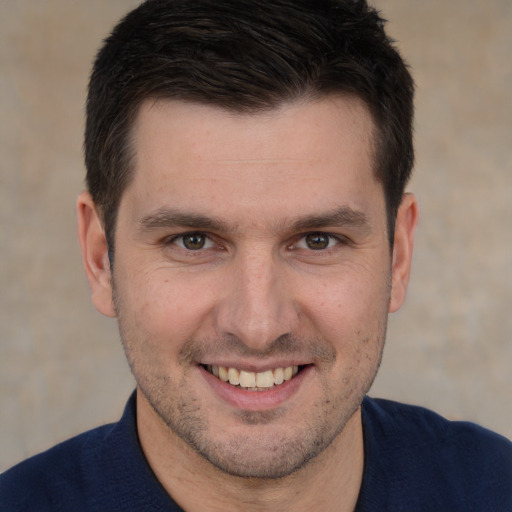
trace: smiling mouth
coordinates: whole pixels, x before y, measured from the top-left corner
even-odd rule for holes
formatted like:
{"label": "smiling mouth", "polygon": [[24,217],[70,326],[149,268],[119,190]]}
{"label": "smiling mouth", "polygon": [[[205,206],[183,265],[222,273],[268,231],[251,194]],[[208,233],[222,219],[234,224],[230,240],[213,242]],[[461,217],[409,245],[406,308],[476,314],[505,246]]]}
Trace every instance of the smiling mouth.
{"label": "smiling mouth", "polygon": [[287,381],[291,380],[302,368],[301,366],[290,366],[282,368],[277,368],[261,372],[253,372],[242,370],[236,368],[210,365],[203,365],[203,368],[223,382],[231,384],[233,386],[249,391],[266,391],[282,384]]}

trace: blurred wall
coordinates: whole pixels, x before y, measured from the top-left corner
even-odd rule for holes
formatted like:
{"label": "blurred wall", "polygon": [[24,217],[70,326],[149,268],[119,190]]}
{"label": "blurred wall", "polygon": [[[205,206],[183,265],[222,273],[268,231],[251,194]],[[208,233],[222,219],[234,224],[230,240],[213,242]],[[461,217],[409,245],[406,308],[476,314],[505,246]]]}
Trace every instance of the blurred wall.
{"label": "blurred wall", "polygon": [[[512,438],[512,313],[512,63],[512,3],[508,0],[374,0],[390,21],[389,29],[412,68],[417,82],[417,164],[411,188],[419,198],[421,214],[410,292],[405,307],[391,318],[384,363],[371,394],[426,405],[452,418],[469,418]],[[74,200],[83,186],[82,140],[84,100],[89,67],[100,42],[120,16],[138,3],[134,0],[16,0],[0,0],[0,471],[19,460],[83,430],[118,418],[134,384],[121,350],[115,322],[102,317],[91,307],[75,232]]]}

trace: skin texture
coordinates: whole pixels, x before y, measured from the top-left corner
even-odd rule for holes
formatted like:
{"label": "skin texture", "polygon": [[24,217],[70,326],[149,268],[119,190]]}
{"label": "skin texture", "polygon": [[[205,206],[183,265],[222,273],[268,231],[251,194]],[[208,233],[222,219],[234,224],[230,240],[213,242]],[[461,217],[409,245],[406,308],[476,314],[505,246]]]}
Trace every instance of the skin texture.
{"label": "skin texture", "polygon": [[[196,510],[214,510],[248,501],[255,510],[278,506],[283,510],[313,510],[328,496],[321,510],[340,504],[352,511],[357,499],[363,467],[362,431],[359,407],[376,374],[381,359],[388,313],[397,310],[405,299],[417,214],[415,197],[406,194],[398,214],[393,253],[387,239],[385,202],[382,187],[372,173],[372,120],[366,108],[355,98],[332,97],[313,102],[296,103],[257,115],[235,115],[214,107],[167,101],[143,103],[134,127],[135,175],[121,200],[116,231],[116,257],[112,280],[103,230],[95,205],[86,192],[78,200],[80,239],[95,306],[104,314],[118,318],[123,345],[137,383],[139,436],[147,459],[163,485],[185,509]],[[262,392],[241,391],[219,381],[203,369],[210,364],[255,371],[298,365],[305,368],[285,386]]]}

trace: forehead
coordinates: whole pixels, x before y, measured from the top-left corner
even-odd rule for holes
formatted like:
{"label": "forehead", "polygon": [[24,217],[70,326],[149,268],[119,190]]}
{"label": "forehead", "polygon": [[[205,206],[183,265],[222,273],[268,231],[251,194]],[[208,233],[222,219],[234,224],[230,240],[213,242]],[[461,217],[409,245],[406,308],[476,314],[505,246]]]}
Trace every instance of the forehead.
{"label": "forehead", "polygon": [[[212,124],[218,127],[238,126],[250,131],[262,126],[266,130],[273,126],[281,129],[314,132],[323,127],[329,130],[335,126],[335,133],[348,128],[353,132],[359,129],[372,139],[374,126],[370,110],[362,99],[354,95],[339,93],[311,99],[306,98],[283,103],[274,108],[246,112],[229,109],[214,105],[169,99],[148,99],[142,102],[138,109],[133,128],[133,133],[137,139],[142,137],[147,129],[153,125],[161,125],[164,121],[170,128],[173,122],[182,126],[189,125],[196,129],[209,128]],[[299,126],[294,122],[301,120]],[[343,137],[349,134],[343,131]]]}
{"label": "forehead", "polygon": [[139,195],[139,207],[149,208],[171,201],[181,203],[194,202],[212,206],[216,198],[220,205],[227,195],[239,203],[259,209],[266,203],[280,203],[280,212],[286,212],[288,204],[292,211],[298,207],[297,201],[316,198],[317,202],[329,200],[336,204],[336,194],[343,191],[344,197],[337,200],[363,201],[364,189],[381,189],[374,176],[373,122],[367,107],[357,98],[336,96],[319,100],[288,104],[274,110],[252,114],[230,112],[216,107],[176,101],[149,101],[142,104],[133,128],[132,139],[134,154],[134,177],[127,191]]}

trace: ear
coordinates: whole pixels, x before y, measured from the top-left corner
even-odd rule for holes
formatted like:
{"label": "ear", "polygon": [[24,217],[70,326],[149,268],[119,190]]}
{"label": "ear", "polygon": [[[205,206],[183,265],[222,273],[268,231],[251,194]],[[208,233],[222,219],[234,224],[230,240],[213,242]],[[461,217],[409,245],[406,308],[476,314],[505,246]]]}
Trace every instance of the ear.
{"label": "ear", "polygon": [[110,317],[116,316],[113,300],[110,263],[108,256],[107,241],[98,210],[92,198],[88,192],[82,192],[79,196],[77,202],[78,226],[78,233],[82,254],[83,262],[90,287],[93,304],[100,313]]}
{"label": "ear", "polygon": [[392,261],[391,294],[389,308],[390,313],[397,311],[401,306],[405,300],[407,288],[409,280],[415,233],[418,220],[418,204],[414,195],[408,193],[403,196],[401,204],[398,210],[395,226],[393,253]]}

